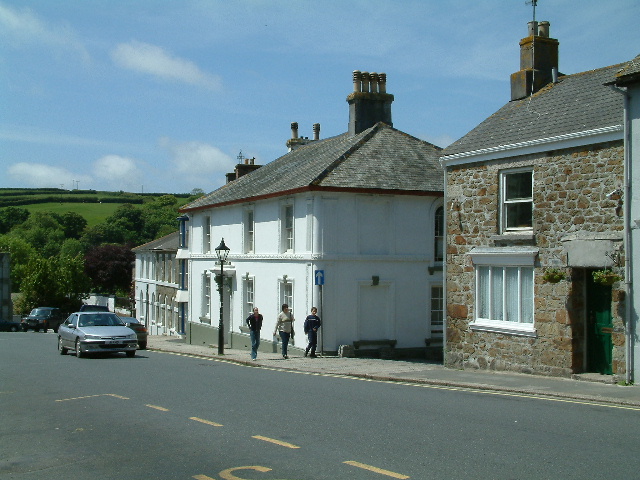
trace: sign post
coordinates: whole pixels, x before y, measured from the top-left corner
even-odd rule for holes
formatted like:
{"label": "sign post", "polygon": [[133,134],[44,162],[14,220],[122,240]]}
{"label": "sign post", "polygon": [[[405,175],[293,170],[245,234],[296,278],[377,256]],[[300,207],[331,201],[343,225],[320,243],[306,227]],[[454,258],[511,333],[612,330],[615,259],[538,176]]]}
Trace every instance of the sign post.
{"label": "sign post", "polygon": [[[314,275],[315,285],[319,287],[319,305],[320,311],[322,315],[322,322],[324,323],[323,297],[323,287],[325,279],[324,270],[315,270]],[[320,335],[321,351],[321,355],[324,356],[324,342],[323,338],[324,326],[321,326]]]}

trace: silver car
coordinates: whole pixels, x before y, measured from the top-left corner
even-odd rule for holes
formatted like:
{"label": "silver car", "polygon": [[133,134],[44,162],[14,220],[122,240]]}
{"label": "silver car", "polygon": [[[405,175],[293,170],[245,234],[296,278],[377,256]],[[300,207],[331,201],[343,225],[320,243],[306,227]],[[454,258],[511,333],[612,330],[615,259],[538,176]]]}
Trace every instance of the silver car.
{"label": "silver car", "polygon": [[69,350],[73,350],[78,358],[91,353],[120,352],[125,352],[128,357],[134,357],[137,349],[137,337],[136,332],[126,326],[116,314],[107,312],[78,312],[70,315],[64,323],[58,328],[58,350],[61,355],[65,355]]}

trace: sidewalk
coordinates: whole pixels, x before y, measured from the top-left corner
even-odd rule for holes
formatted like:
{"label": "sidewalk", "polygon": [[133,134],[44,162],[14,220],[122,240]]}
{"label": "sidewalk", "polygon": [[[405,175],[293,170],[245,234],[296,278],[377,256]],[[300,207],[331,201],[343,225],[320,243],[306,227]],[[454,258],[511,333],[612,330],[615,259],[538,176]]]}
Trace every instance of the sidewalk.
{"label": "sidewalk", "polygon": [[403,361],[362,358],[342,358],[334,356],[311,358],[294,353],[286,360],[278,353],[259,353],[256,361],[250,361],[249,350],[226,349],[223,356],[217,355],[217,346],[187,344],[184,339],[175,336],[149,335],[148,340],[148,349],[153,350],[215,358],[230,362],[258,367],[266,367],[294,371],[348,376],[378,380],[406,382],[447,387],[458,387],[560,398],[629,406],[640,407],[640,387],[606,384],[598,381],[609,377],[592,374],[581,375],[579,380],[513,373],[472,370],[458,370],[446,368],[439,364],[416,361]]}

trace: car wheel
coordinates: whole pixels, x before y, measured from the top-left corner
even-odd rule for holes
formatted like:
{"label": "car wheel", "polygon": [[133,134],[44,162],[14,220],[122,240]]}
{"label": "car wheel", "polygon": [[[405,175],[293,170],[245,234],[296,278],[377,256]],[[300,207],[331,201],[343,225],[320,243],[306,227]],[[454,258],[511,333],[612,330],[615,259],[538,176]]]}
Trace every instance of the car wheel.
{"label": "car wheel", "polygon": [[67,348],[63,347],[61,338],[59,336],[58,343],[58,348],[60,355],[66,355],[68,350]]}
{"label": "car wheel", "polygon": [[39,332],[40,330],[40,328],[34,328],[35,333],[36,332]]}
{"label": "car wheel", "polygon": [[75,346],[75,353],[77,358],[81,358],[83,355],[80,348],[80,340],[78,339],[76,339]]}
{"label": "car wheel", "polygon": [[130,358],[135,357],[136,353],[136,351],[134,350],[130,351],[126,351],[126,356]]}
{"label": "car wheel", "polygon": [[14,326],[12,326],[10,330],[12,331],[10,332],[16,332],[18,331],[18,327]]}
{"label": "car wheel", "polygon": [[139,343],[139,349],[142,350],[146,350],[147,348],[147,344],[146,342],[143,342]]}

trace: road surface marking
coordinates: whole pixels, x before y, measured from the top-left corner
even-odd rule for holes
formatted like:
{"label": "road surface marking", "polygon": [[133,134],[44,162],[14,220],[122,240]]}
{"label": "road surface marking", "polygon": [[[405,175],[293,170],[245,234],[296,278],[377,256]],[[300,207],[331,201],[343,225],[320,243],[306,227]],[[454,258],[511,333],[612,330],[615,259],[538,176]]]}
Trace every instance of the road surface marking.
{"label": "road surface marking", "polygon": [[216,480],[208,476],[204,475],[195,475],[191,478],[193,478],[197,480]]}
{"label": "road surface marking", "polygon": [[202,423],[218,427],[222,427],[224,425],[211,421],[210,421],[196,417],[189,417],[189,419]]}
{"label": "road surface marking", "polygon": [[394,478],[401,479],[409,479],[410,477],[405,475],[386,470],[375,467],[361,463],[353,461],[345,461],[343,463],[357,467],[363,469]]}
{"label": "road surface marking", "polygon": [[77,397],[62,399],[54,400],[57,402],[61,402],[75,400],[79,400],[83,399],[99,397],[104,396],[109,396],[114,397],[120,399],[127,400],[130,398],[114,394],[97,394],[95,395],[90,395]]}
{"label": "road surface marking", "polygon": [[272,443],[289,448],[293,449],[297,449],[300,448],[299,446],[289,443],[274,439],[267,437],[257,435],[251,437],[253,438],[261,440]]}
{"label": "road surface marking", "polygon": [[147,407],[162,411],[169,411],[169,409],[162,407],[154,405],[148,404],[146,404]]}

